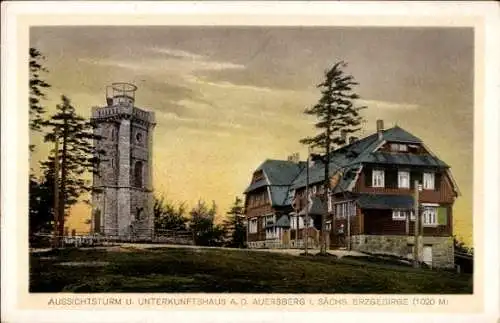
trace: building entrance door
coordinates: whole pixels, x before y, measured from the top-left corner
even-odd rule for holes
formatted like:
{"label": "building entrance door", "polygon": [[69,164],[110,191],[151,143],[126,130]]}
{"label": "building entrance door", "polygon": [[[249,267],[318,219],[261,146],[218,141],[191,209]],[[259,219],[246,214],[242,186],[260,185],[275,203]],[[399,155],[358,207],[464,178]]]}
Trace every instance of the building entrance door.
{"label": "building entrance door", "polygon": [[430,246],[424,246],[423,249],[422,261],[427,264],[427,265],[432,266],[432,247]]}

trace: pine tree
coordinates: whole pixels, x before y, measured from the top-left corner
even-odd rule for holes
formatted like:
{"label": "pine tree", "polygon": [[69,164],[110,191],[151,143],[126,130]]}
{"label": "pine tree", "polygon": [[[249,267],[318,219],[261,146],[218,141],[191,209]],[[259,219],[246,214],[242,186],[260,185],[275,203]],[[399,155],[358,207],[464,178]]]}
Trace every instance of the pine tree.
{"label": "pine tree", "polygon": [[[333,65],[331,69],[325,72],[325,80],[316,87],[321,88],[321,97],[316,105],[305,110],[305,114],[316,116],[318,122],[314,125],[320,132],[315,136],[302,139],[300,142],[313,148],[319,148],[324,155],[323,160],[325,166],[324,203],[328,201],[330,189],[329,170],[330,153],[336,148],[346,143],[347,135],[354,133],[360,130],[362,119],[359,113],[360,109],[365,107],[355,107],[355,100],[359,99],[359,95],[353,92],[353,87],[358,84],[352,75],[347,75],[343,70],[347,65],[345,62],[341,61]],[[326,254],[325,236],[326,232],[325,225],[327,214],[323,214],[321,224],[321,230],[320,241],[322,254]]]}
{"label": "pine tree", "polygon": [[217,207],[214,201],[209,209],[204,201],[199,201],[197,206],[193,208],[191,212],[190,228],[193,233],[193,239],[196,245],[211,246],[218,246],[222,245],[225,232],[223,227],[214,223],[215,218],[217,211]]}
{"label": "pine tree", "polygon": [[[103,138],[93,134],[93,127],[89,121],[77,114],[69,99],[63,95],[61,97],[62,102],[57,105],[55,114],[51,116],[49,120],[43,122],[43,126],[49,129],[44,138],[46,142],[54,142],[58,140],[60,149],[58,154],[61,172],[60,175],[59,198],[59,209],[58,234],[63,236],[64,228],[64,218],[68,209],[79,201],[81,195],[92,191],[90,181],[84,178],[89,172],[98,176],[98,162],[105,151],[100,151],[95,154],[94,146],[94,142]],[[47,161],[42,162],[42,169],[48,170],[54,163],[54,154],[52,154]]]}
{"label": "pine tree", "polygon": [[188,220],[186,216],[186,207],[184,203],[180,203],[179,205],[176,205],[172,202],[168,200],[162,195],[160,196],[154,196],[154,205],[153,210],[155,226],[155,230],[159,232],[163,230],[186,230],[186,224]]}
{"label": "pine tree", "polygon": [[242,203],[242,199],[236,197],[231,209],[227,212],[227,216],[223,224],[226,233],[228,237],[227,247],[244,248],[246,241],[246,228],[244,218],[244,209]]}
{"label": "pine tree", "polygon": [[[45,58],[36,48],[30,48],[29,52],[30,56],[29,63],[29,68],[30,76],[29,80],[30,90],[29,99],[30,107],[29,111],[30,117],[30,130],[39,132],[42,130],[43,122],[43,116],[46,111],[41,102],[47,96],[43,91],[51,86],[41,78],[41,73],[47,73],[48,71],[41,63]],[[34,146],[30,144],[30,151],[34,151]]]}
{"label": "pine tree", "polygon": [[29,201],[29,231],[31,237],[34,233],[42,232],[49,233],[53,228],[54,217],[53,212],[53,176],[48,172],[45,175],[45,176],[39,179],[34,176],[30,176]]}

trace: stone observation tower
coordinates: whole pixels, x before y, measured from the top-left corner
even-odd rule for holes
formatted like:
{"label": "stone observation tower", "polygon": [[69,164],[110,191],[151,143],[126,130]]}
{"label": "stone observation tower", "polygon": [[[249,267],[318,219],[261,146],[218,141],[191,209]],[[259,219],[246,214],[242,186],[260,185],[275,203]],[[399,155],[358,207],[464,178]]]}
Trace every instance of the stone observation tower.
{"label": "stone observation tower", "polygon": [[102,137],[95,145],[95,150],[105,152],[100,157],[98,169],[99,174],[93,177],[93,187],[95,191],[92,196],[92,231],[113,238],[124,240],[148,240],[152,238],[154,225],[153,212],[152,155],[152,148],[153,132],[155,125],[154,113],[140,109],[135,106],[135,93],[137,89],[135,85],[127,83],[114,83],[106,88],[106,107],[93,107],[91,120],[95,127],[94,133]]}

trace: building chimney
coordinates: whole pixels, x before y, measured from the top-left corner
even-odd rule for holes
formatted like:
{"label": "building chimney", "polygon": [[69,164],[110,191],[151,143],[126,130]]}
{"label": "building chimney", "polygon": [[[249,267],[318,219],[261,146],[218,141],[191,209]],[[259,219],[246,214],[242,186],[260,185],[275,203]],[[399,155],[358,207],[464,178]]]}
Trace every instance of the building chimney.
{"label": "building chimney", "polygon": [[383,120],[379,119],[376,122],[377,128],[377,132],[383,131],[384,129],[384,124]]}
{"label": "building chimney", "polygon": [[384,124],[383,120],[379,119],[376,122],[377,131],[378,135],[378,139],[381,140],[382,138],[382,133],[384,129]]}
{"label": "building chimney", "polygon": [[291,162],[298,163],[299,163],[300,159],[300,157],[299,153],[294,153],[289,156],[288,156],[287,160]]}

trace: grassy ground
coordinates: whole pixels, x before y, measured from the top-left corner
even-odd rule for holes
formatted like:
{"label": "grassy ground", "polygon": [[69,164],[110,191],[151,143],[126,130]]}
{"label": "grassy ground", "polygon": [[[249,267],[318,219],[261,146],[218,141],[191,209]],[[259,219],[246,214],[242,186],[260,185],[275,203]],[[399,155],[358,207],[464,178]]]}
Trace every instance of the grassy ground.
{"label": "grassy ground", "polygon": [[[442,294],[455,293],[472,293],[472,275],[424,269],[415,269],[388,261],[379,262],[374,258],[366,258],[342,257],[298,256],[241,250],[193,249],[165,249],[133,250],[129,252],[67,249],[30,255],[30,292],[173,292],[248,293],[438,293]],[[88,267],[80,266],[64,266],[59,263],[74,262],[108,262],[105,266]]]}

